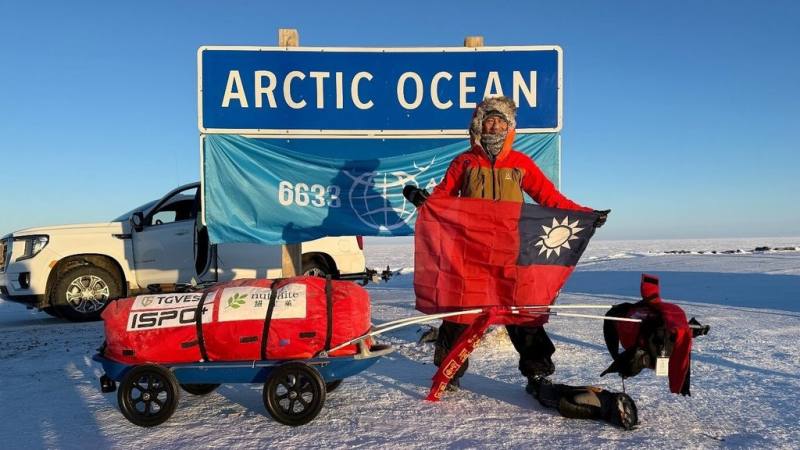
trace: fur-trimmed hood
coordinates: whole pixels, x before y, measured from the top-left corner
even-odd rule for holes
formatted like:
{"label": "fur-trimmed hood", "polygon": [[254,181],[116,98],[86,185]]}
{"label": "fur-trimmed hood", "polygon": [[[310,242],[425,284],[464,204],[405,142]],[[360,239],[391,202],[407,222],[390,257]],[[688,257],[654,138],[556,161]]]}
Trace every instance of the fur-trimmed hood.
{"label": "fur-trimmed hood", "polygon": [[471,138],[474,143],[480,143],[482,128],[482,123],[489,113],[493,113],[498,114],[504,118],[509,124],[509,130],[516,129],[516,117],[517,107],[513,100],[508,97],[503,96],[499,97],[486,98],[476,106],[470,126],[470,134]]}
{"label": "fur-trimmed hood", "polygon": [[488,115],[497,114],[501,116],[509,123],[509,127],[507,136],[503,146],[503,150],[498,154],[497,159],[502,159],[510,151],[515,135],[517,106],[511,98],[504,96],[483,99],[476,107],[472,117],[469,130],[471,146],[479,146],[479,154],[484,152],[481,146],[482,123]]}

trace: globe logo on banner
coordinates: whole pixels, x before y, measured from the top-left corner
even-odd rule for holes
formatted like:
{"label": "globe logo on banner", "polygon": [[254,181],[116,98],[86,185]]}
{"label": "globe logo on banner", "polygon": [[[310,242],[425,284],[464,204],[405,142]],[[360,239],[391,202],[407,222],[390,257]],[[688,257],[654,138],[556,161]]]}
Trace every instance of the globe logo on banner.
{"label": "globe logo on banner", "polygon": [[391,231],[408,224],[416,213],[416,207],[410,202],[405,199],[402,193],[404,186],[411,184],[419,188],[418,177],[430,168],[435,163],[435,156],[428,165],[420,167],[414,161],[413,165],[416,173],[408,173],[407,171],[367,172],[355,175],[346,171],[345,174],[353,180],[348,195],[350,206],[359,219],[367,226],[380,231]]}

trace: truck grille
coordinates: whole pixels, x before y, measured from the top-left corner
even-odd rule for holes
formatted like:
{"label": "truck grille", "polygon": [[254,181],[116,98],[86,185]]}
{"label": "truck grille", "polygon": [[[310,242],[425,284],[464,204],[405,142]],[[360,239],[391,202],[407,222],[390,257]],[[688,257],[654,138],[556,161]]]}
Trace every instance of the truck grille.
{"label": "truck grille", "polygon": [[8,261],[10,254],[11,245],[10,244],[10,240],[0,240],[0,273],[5,272]]}

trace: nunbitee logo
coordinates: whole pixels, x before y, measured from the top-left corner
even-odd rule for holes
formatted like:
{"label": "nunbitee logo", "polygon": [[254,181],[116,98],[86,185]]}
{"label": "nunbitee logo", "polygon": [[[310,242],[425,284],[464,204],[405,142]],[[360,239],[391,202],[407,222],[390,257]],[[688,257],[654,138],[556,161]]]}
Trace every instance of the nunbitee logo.
{"label": "nunbitee logo", "polygon": [[[264,320],[269,304],[271,289],[258,287],[234,287],[223,289],[218,319],[219,322],[246,320]],[[276,301],[272,316],[273,320],[279,319],[306,318],[306,286],[302,284],[292,283],[278,289],[276,293]]]}
{"label": "nunbitee logo", "polygon": [[229,297],[225,301],[225,307],[228,308],[238,309],[240,307],[246,304],[247,295],[243,293],[236,293]]}

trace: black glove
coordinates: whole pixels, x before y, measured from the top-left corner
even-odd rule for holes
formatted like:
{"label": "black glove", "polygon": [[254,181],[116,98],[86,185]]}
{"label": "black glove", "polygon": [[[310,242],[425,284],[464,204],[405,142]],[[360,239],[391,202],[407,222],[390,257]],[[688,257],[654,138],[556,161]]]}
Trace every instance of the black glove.
{"label": "black glove", "polygon": [[608,214],[612,211],[609,209],[605,210],[594,210],[594,213],[600,214],[599,215],[594,224],[595,229],[596,228],[600,228],[601,227],[605,224]]}
{"label": "black glove", "polygon": [[404,197],[418,208],[424,204],[430,194],[425,190],[409,184],[404,187],[403,192]]}

